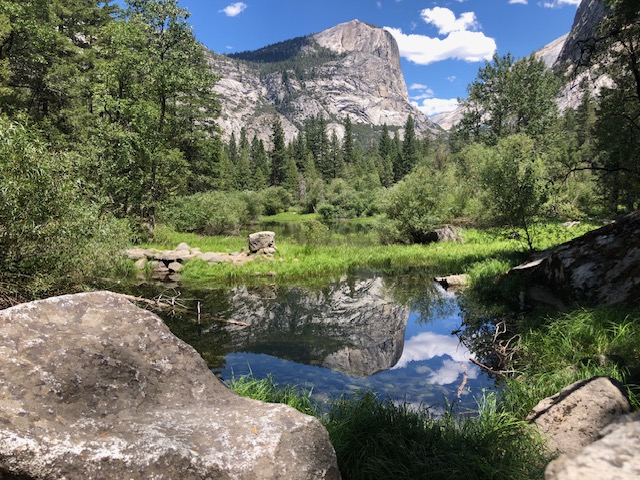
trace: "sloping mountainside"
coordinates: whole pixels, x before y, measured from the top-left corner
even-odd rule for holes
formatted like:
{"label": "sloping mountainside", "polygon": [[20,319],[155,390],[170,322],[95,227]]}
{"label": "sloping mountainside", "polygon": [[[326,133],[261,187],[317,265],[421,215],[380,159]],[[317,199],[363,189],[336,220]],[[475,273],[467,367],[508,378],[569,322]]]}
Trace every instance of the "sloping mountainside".
{"label": "sloping mountainside", "polygon": [[440,129],[411,104],[400,65],[399,49],[391,34],[380,28],[355,20],[313,35],[289,40],[254,51],[225,56],[211,53],[209,61],[213,71],[221,77],[214,90],[221,98],[222,110],[218,122],[226,136],[235,133],[237,138],[242,127],[246,127],[249,138],[255,135],[268,142],[274,113],[280,116],[287,140],[292,139],[308,117],[320,115],[327,119],[330,131],[334,129],[340,138],[344,131],[342,124],[347,114],[356,128],[375,127],[386,124],[390,127],[402,127],[410,114],[414,117],[417,133],[422,134],[435,133]]}
{"label": "sloping mountainside", "polygon": [[[543,60],[548,67],[553,68],[560,72],[567,72],[566,82],[558,97],[558,105],[561,111],[571,108],[577,108],[581,101],[584,87],[589,86],[594,94],[608,81],[605,77],[597,77],[588,69],[577,75],[572,74],[573,68],[580,63],[588,65],[588,60],[582,56],[583,47],[587,41],[594,38],[594,30],[596,26],[604,17],[606,13],[604,0],[583,0],[577,10],[571,30],[567,33],[533,53],[537,57]],[[440,114],[431,119],[445,130],[450,129],[462,119],[463,114],[462,109],[459,108],[453,111]]]}

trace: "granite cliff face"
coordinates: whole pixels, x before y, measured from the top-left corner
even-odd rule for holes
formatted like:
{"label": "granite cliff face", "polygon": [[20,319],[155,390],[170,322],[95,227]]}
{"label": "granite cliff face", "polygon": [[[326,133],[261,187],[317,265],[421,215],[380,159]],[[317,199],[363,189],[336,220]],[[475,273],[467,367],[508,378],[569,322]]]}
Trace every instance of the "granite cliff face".
{"label": "granite cliff face", "polygon": [[419,134],[435,133],[440,129],[411,104],[402,72],[398,47],[391,34],[382,29],[354,20],[334,27],[317,34],[276,44],[253,52],[245,52],[232,57],[211,54],[209,62],[212,68],[221,78],[213,90],[221,97],[222,111],[218,122],[225,135],[238,134],[244,125],[250,138],[255,134],[265,141],[269,140],[273,115],[279,115],[288,141],[296,134],[306,118],[322,114],[328,122],[330,131],[335,131],[341,137],[343,133],[342,122],[348,114],[353,123],[374,126],[402,127],[410,114],[414,117]]}

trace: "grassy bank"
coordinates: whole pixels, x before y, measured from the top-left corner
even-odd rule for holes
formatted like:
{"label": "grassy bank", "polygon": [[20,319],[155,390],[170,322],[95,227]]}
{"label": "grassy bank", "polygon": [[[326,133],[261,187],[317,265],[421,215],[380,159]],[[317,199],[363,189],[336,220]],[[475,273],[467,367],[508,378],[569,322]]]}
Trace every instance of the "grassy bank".
{"label": "grassy bank", "polygon": [[248,375],[230,380],[229,387],[238,394],[268,402],[287,404],[303,412],[318,417],[328,430],[331,441],[335,449],[342,478],[346,480],[387,478],[412,480],[418,478],[441,479],[528,479],[543,478],[543,470],[550,457],[541,440],[531,426],[510,413],[500,408],[493,394],[480,399],[477,415],[465,417],[458,416],[452,407],[443,414],[435,417],[428,409],[378,398],[369,391],[354,396],[335,399],[325,412],[313,403],[310,393],[290,386],[281,387],[270,379],[256,379]]}
{"label": "grassy bank", "polygon": [[[272,221],[302,223],[300,235],[276,238],[278,252],[273,259],[265,258],[239,266],[192,261],[186,264],[183,274],[183,281],[191,282],[257,283],[261,278],[276,279],[280,284],[302,284],[363,269],[383,271],[401,271],[412,268],[420,268],[443,275],[465,273],[477,269],[488,261],[505,270],[523,260],[528,254],[524,242],[511,232],[468,229],[463,231],[464,243],[451,243],[420,245],[382,245],[377,242],[376,234],[373,229],[355,235],[359,237],[358,241],[349,241],[354,234],[333,234],[311,216],[299,215],[290,215],[286,217],[270,217]],[[165,226],[157,228],[155,242],[144,246],[164,249],[173,248],[181,242],[186,242],[192,247],[199,247],[202,251],[239,252],[246,248],[246,236],[203,236],[176,232]],[[591,229],[595,226],[586,224],[570,230],[557,225],[540,225],[539,244],[543,248],[562,243]],[[370,241],[363,242],[362,236],[368,236]]]}

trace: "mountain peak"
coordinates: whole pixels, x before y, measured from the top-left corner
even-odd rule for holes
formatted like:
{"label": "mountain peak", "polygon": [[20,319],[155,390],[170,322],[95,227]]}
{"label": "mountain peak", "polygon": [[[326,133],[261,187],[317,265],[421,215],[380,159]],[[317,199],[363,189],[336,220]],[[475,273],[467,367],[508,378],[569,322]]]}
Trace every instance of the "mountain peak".
{"label": "mountain peak", "polygon": [[344,23],[335,26],[317,34],[313,35],[313,39],[320,45],[338,54],[350,52],[359,52],[374,55],[387,60],[391,62],[399,67],[400,63],[399,50],[396,41],[390,33],[383,29],[361,21],[354,18],[354,20]]}

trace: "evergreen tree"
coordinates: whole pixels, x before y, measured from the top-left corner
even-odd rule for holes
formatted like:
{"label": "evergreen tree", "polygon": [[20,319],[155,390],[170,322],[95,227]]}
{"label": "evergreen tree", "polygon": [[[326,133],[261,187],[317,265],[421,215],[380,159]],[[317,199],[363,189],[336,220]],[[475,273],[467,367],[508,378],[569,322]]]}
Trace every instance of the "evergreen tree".
{"label": "evergreen tree", "polygon": [[351,164],[355,163],[355,148],[354,143],[353,128],[349,114],[345,118],[343,126],[345,130],[342,147],[342,155],[343,161],[347,164]]}
{"label": "evergreen tree", "polygon": [[386,122],[383,126],[378,145],[378,171],[379,177],[383,185],[386,187],[390,186],[394,180],[393,164],[394,154],[394,149],[393,142],[390,136]]}
{"label": "evergreen tree", "polygon": [[281,121],[278,116],[274,116],[272,124],[272,136],[271,136],[273,147],[270,155],[271,161],[271,185],[276,187],[281,185],[285,179],[285,163],[287,159],[284,132]]}

